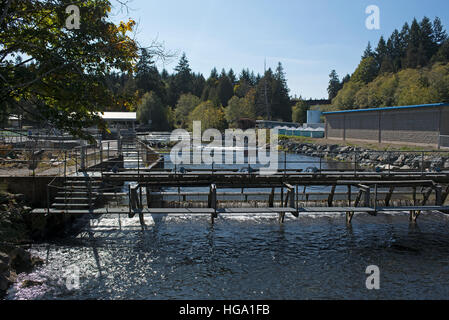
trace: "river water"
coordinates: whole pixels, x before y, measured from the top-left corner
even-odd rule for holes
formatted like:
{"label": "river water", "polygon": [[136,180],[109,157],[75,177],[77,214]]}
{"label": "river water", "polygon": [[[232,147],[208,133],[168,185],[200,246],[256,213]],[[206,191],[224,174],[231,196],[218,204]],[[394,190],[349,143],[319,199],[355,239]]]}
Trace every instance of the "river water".
{"label": "river water", "polygon": [[[7,299],[392,299],[448,299],[449,292],[449,217],[436,213],[423,213],[416,225],[410,224],[406,213],[372,216],[365,214],[355,214],[351,228],[346,226],[344,214],[303,214],[297,219],[287,214],[284,226],[279,224],[276,216],[248,215],[220,217],[212,227],[208,217],[168,216],[162,217],[145,216],[147,229],[143,231],[137,218],[107,215],[83,222],[80,232],[66,238],[33,245],[30,251],[47,262],[29,275],[21,274],[16,284],[8,292]],[[366,289],[366,268],[371,265],[379,266],[380,273],[380,290]],[[41,283],[24,289],[21,285],[26,278]],[[288,159],[308,160],[300,155],[289,155]]]}

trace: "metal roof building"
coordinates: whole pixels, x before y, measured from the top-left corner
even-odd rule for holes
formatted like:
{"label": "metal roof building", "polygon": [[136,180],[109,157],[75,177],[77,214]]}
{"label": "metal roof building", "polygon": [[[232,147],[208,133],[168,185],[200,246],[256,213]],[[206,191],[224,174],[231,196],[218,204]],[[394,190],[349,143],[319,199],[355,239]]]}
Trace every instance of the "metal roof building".
{"label": "metal roof building", "polygon": [[108,123],[110,130],[130,129],[134,130],[136,126],[137,122],[136,112],[105,112],[102,114],[98,114]]}
{"label": "metal roof building", "polygon": [[438,147],[449,147],[449,103],[439,103],[437,104],[431,104],[391,107],[349,110],[322,113],[326,118],[325,129],[325,138],[332,139],[384,143]]}

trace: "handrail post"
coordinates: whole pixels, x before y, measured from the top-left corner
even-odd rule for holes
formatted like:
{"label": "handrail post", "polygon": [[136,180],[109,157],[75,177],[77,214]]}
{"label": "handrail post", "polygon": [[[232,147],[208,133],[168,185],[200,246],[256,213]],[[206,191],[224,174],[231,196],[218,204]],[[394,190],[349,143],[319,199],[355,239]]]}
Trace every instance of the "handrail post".
{"label": "handrail post", "polygon": [[421,175],[424,176],[424,151],[422,151],[421,166]]}
{"label": "handrail post", "polygon": [[129,214],[131,217],[131,205],[132,207],[131,198],[131,187],[129,183],[128,188],[128,192],[129,208]]}
{"label": "handrail post", "polygon": [[319,165],[320,165],[319,169],[320,171],[320,175],[322,175],[322,153],[320,150],[320,155],[319,156],[320,160]]}
{"label": "handrail post", "polygon": [[286,169],[287,164],[286,153],[286,151],[284,151],[284,178],[286,175],[286,171],[287,167]]}
{"label": "handrail post", "polygon": [[354,152],[354,175],[356,178],[357,174],[357,155],[355,150]]}
{"label": "handrail post", "polygon": [[50,187],[51,186],[47,185],[47,214],[51,213],[50,212],[49,210],[50,208]]}
{"label": "handrail post", "polygon": [[377,206],[378,190],[378,186],[379,185],[375,184],[375,192],[374,205],[374,209],[376,213],[377,211]]}
{"label": "handrail post", "polygon": [[65,150],[64,153],[64,178],[66,181],[66,177],[67,163],[67,150]]}
{"label": "handrail post", "polygon": [[388,174],[390,177],[391,173],[391,151],[388,151]]}

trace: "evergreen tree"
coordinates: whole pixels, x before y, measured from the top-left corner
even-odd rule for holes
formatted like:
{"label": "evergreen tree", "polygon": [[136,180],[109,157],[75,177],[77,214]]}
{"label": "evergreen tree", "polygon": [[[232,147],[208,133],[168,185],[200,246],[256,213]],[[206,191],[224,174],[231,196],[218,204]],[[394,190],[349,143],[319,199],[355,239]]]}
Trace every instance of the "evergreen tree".
{"label": "evergreen tree", "polygon": [[441,45],[446,39],[447,41],[447,35],[446,31],[442,25],[441,21],[439,17],[437,17],[434,19],[433,26],[433,36],[434,36],[433,40],[437,45]]}
{"label": "evergreen tree", "polygon": [[169,77],[169,75],[166,69],[164,68],[161,73],[161,77],[163,81],[167,81]]}
{"label": "evergreen tree", "polygon": [[223,70],[218,81],[217,95],[218,95],[219,102],[221,106],[226,107],[228,104],[228,102],[234,94],[234,89],[231,81],[228,77],[224,69]]}
{"label": "evergreen tree", "polygon": [[214,67],[211,72],[209,79],[213,79],[217,80],[218,78],[218,73],[216,68]]}
{"label": "evergreen tree", "polygon": [[438,49],[438,45],[434,41],[435,36],[434,35],[434,31],[431,20],[425,16],[420,23],[420,47],[422,51],[422,55],[420,55],[420,59],[419,64],[421,66],[426,66],[429,62]]}
{"label": "evergreen tree", "polygon": [[362,60],[352,76],[351,79],[352,80],[356,82],[368,83],[375,79],[377,75],[377,65],[376,61],[374,57],[369,57],[367,58]]}
{"label": "evergreen tree", "polygon": [[369,57],[374,57],[375,55],[372,49],[371,43],[369,41],[367,47],[365,50],[362,56],[362,60]]}
{"label": "evergreen tree", "polygon": [[174,69],[177,73],[186,74],[190,74],[191,71],[188,60],[186,56],[185,51],[182,55],[178,64]]}
{"label": "evergreen tree", "polygon": [[218,96],[218,77],[219,79],[218,73],[216,68],[214,67],[211,72],[210,76],[207,80],[202,93],[201,98],[202,101],[211,101],[216,105],[218,106],[220,104],[220,100]]}
{"label": "evergreen tree", "polygon": [[193,79],[190,68],[188,60],[185,53],[183,53],[178,64],[174,69],[176,73],[173,78],[169,83],[168,104],[172,106],[176,104],[181,94],[190,93],[193,91]]}
{"label": "evergreen tree", "polygon": [[[400,53],[400,58],[405,58],[406,55],[410,37],[410,28],[407,22],[403,25],[403,26],[400,33],[399,34],[399,44],[398,49]],[[402,66],[406,65],[402,63],[402,61],[401,60],[401,66]],[[405,63],[405,59],[403,59],[404,61]]]}
{"label": "evergreen tree", "polygon": [[[261,117],[268,120],[272,120],[272,111],[271,111],[273,87],[274,79],[272,71],[270,67],[265,73],[264,77],[262,77],[257,81],[256,92],[256,99],[255,106],[256,116]],[[257,76],[260,77],[260,75]]]}
{"label": "evergreen tree", "polygon": [[379,73],[381,74],[395,71],[394,58],[395,50],[392,37],[390,37],[387,42],[386,47],[386,54],[383,59],[381,64]]}
{"label": "evergreen tree", "polygon": [[341,82],[340,87],[343,88],[344,84],[350,81],[351,77],[348,73],[347,75],[342,78]]}
{"label": "evergreen tree", "polygon": [[420,27],[415,17],[412,23],[409,34],[408,39],[408,44],[406,52],[405,60],[405,64],[404,64],[406,68],[415,68],[419,65],[419,61],[423,59],[418,55],[423,54],[422,47],[420,51],[421,40]]}
{"label": "evergreen tree", "polygon": [[289,90],[286,79],[284,70],[281,62],[279,62],[274,76],[273,91],[272,103],[271,107],[272,117],[276,119],[280,119],[290,122],[292,117],[291,112],[291,107],[289,94]]}
{"label": "evergreen tree", "polygon": [[395,29],[387,43],[387,47],[389,51],[389,54],[392,60],[393,68],[394,71],[397,71],[401,69],[401,60],[403,52],[401,41],[401,37],[399,31]]}
{"label": "evergreen tree", "polygon": [[192,92],[195,96],[199,97],[201,96],[206,85],[206,81],[203,75],[199,73],[197,74],[193,74]]}
{"label": "evergreen tree", "polygon": [[379,41],[376,50],[375,55],[375,59],[377,66],[378,70],[380,70],[382,64],[385,58],[386,58],[388,54],[387,45],[382,35]]}
{"label": "evergreen tree", "polygon": [[341,85],[337,72],[334,70],[333,69],[329,75],[330,81],[329,79],[329,84],[327,89],[328,93],[328,99],[330,100],[334,99],[337,95],[339,90],[341,89]]}
{"label": "evergreen tree", "polygon": [[161,99],[162,103],[166,103],[166,93],[165,86],[157,69],[152,60],[150,55],[146,49],[141,49],[140,59],[136,66],[137,71],[135,77],[137,90],[139,90],[143,95],[143,93],[152,91]]}
{"label": "evergreen tree", "polygon": [[228,75],[227,75],[231,82],[233,86],[235,85],[237,81],[236,76],[232,68],[231,68],[228,73]]}

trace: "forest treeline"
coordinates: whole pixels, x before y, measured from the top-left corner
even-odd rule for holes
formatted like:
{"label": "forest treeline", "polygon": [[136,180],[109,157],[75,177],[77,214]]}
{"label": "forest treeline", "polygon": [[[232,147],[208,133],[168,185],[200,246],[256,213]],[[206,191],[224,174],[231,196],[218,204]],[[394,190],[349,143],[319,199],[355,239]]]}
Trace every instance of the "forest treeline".
{"label": "forest treeline", "polygon": [[449,102],[449,39],[439,17],[435,18],[433,22],[425,16],[420,23],[415,18],[411,24],[405,23],[400,32],[397,28],[387,40],[382,36],[374,50],[369,42],[358,66],[352,75],[348,75],[340,80],[334,69],[331,73],[328,89],[329,97],[332,101],[332,108],[341,110],[362,108],[420,104],[442,102]]}
{"label": "forest treeline", "polygon": [[[243,118],[258,119],[270,119],[288,121],[292,121],[292,113],[288,87],[283,67],[280,61],[274,71],[270,68],[262,75],[244,69],[238,75],[231,69],[227,71],[223,69],[220,73],[214,68],[207,79],[202,74],[193,72],[190,67],[188,59],[184,52],[171,75],[164,69],[160,72],[156,66],[150,54],[143,49],[134,75],[123,74],[112,74],[107,78],[108,87],[118,95],[134,94],[136,103],[131,108],[137,112],[138,120],[143,124],[149,125],[152,130],[168,130],[174,128],[190,128],[194,120],[201,120],[204,128],[211,128],[224,129],[228,127],[236,127],[238,120]],[[124,111],[119,107],[109,107],[101,111]]]}

